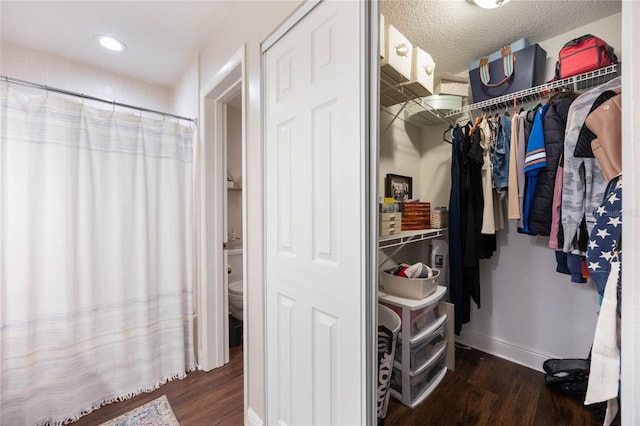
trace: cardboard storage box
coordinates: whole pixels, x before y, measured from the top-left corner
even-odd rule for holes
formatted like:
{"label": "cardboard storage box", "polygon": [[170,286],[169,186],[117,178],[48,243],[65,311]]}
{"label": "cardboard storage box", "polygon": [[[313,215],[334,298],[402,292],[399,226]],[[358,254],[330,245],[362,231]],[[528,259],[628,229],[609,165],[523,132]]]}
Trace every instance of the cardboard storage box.
{"label": "cardboard storage box", "polygon": [[450,73],[444,73],[440,78],[438,83],[436,87],[435,93],[442,95],[454,95],[458,96],[465,97],[469,96],[469,79],[465,77],[461,77]]}

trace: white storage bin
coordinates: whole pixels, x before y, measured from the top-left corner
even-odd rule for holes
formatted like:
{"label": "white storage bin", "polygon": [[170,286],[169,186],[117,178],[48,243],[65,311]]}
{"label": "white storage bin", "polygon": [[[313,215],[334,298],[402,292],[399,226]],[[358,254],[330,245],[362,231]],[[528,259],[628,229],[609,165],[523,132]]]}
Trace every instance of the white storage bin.
{"label": "white storage bin", "polygon": [[435,388],[445,375],[447,370],[446,363],[446,343],[421,369],[412,374],[404,374],[399,368],[395,367],[394,368],[391,380],[392,397],[399,399],[407,406],[414,407],[424,400]]}
{"label": "white storage bin", "polygon": [[380,63],[382,72],[386,74],[397,82],[405,82],[411,79],[411,71],[413,51],[413,47],[409,40],[392,25],[385,23],[386,41],[385,56]]}
{"label": "white storage bin", "polygon": [[419,97],[433,95],[434,83],[435,63],[431,55],[422,49],[415,47],[413,50],[412,60],[411,81],[403,84],[403,86]]}
{"label": "white storage bin", "polygon": [[384,271],[380,271],[380,278],[382,286],[384,292],[393,295],[418,300],[424,299],[436,291],[440,272],[438,269],[432,268],[434,275],[430,278],[407,278],[393,275]]}
{"label": "white storage bin", "polygon": [[[437,353],[446,345],[446,333],[447,317],[445,314],[440,320],[433,324],[433,330],[427,333],[418,340],[409,342],[410,352],[409,362],[410,372],[412,374],[419,370]],[[402,352],[406,345],[400,337],[397,343],[395,356],[398,362],[402,362]]]}

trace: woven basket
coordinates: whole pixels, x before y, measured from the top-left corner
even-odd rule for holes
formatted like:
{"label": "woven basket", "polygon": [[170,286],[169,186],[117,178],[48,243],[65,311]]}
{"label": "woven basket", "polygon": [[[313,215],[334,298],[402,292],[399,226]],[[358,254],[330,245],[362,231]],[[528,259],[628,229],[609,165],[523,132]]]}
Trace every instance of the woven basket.
{"label": "woven basket", "polygon": [[447,228],[448,224],[448,212],[446,207],[436,207],[431,213],[431,226],[436,229]]}

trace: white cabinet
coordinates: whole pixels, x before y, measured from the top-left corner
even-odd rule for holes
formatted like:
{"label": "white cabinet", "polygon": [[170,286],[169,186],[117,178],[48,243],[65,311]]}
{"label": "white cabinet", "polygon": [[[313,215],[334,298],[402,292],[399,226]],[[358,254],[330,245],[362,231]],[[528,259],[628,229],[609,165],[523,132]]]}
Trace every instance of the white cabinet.
{"label": "white cabinet", "polygon": [[424,400],[437,386],[444,377],[447,370],[447,350],[453,338],[447,329],[449,317],[446,313],[444,298],[446,294],[446,287],[439,286],[434,294],[423,300],[414,300],[393,296],[383,293],[379,293],[379,301],[392,309],[400,315],[402,324],[396,348],[396,356],[391,383],[391,395],[409,407],[414,407]]}

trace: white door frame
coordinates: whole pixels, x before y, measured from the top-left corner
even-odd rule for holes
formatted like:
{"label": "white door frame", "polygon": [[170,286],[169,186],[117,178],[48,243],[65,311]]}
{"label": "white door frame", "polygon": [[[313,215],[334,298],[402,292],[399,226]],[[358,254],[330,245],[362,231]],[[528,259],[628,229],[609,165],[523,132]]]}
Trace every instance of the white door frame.
{"label": "white door frame", "polygon": [[[361,216],[366,248],[361,254],[367,265],[365,281],[370,284],[362,288],[362,320],[364,328],[361,338],[366,349],[364,354],[363,373],[365,380],[362,400],[365,406],[360,408],[365,414],[366,424],[374,424],[377,420],[377,395],[378,373],[377,356],[378,272],[378,238],[377,231],[378,191],[379,131],[379,51],[379,22],[380,14],[378,1],[363,2],[360,19],[364,21],[365,31],[368,35],[360,39],[360,52],[366,52],[363,71],[364,79],[353,84],[360,84],[365,97],[362,109],[370,111],[360,124],[362,133],[368,142],[362,154],[367,164],[365,172],[368,185],[364,203],[368,206],[367,212]],[[261,133],[264,144],[265,132],[264,110],[265,106],[265,52],[323,0],[307,0],[298,8],[261,44],[261,94],[262,126]],[[268,384],[267,347],[264,340],[264,403],[265,411],[264,418],[268,419],[269,404],[267,392]],[[267,293],[263,291],[264,336],[267,336]],[[265,287],[265,265],[263,256],[262,270],[263,290]],[[264,221],[265,204],[263,199],[262,216]],[[263,240],[263,254],[266,250],[266,241]],[[265,162],[263,149],[262,164]],[[263,167],[263,186],[265,180]]]}
{"label": "white door frame", "polygon": [[[198,221],[200,225],[200,270],[197,331],[198,345],[198,361],[199,369],[206,371],[222,366],[229,361],[228,299],[227,278],[227,258],[224,245],[227,241],[226,226],[226,197],[227,193],[226,148],[226,104],[239,93],[241,94],[242,116],[242,174],[246,177],[246,86],[245,45],[243,44],[227,62],[216,76],[200,90],[200,114],[202,125],[200,151],[201,168],[199,173],[201,198]],[[242,235],[246,235],[246,189],[242,196]],[[243,364],[246,372],[248,347],[243,352]],[[246,276],[246,256],[243,256],[243,276]],[[244,297],[243,302],[246,306],[246,281],[243,288]]]}
{"label": "white door frame", "polygon": [[640,424],[640,353],[640,291],[637,287],[637,281],[640,271],[640,224],[637,219],[640,211],[640,195],[638,191],[640,184],[640,172],[637,167],[640,161],[639,133],[636,127],[640,97],[640,78],[635,74],[640,64],[640,56],[636,51],[640,38],[640,30],[636,24],[640,18],[640,4],[634,1],[622,1],[622,51],[624,55],[622,63],[622,85],[624,93],[622,97],[622,151],[624,187],[623,220],[625,229],[623,242],[625,255],[622,264],[622,303],[621,370],[621,406],[622,424]]}

